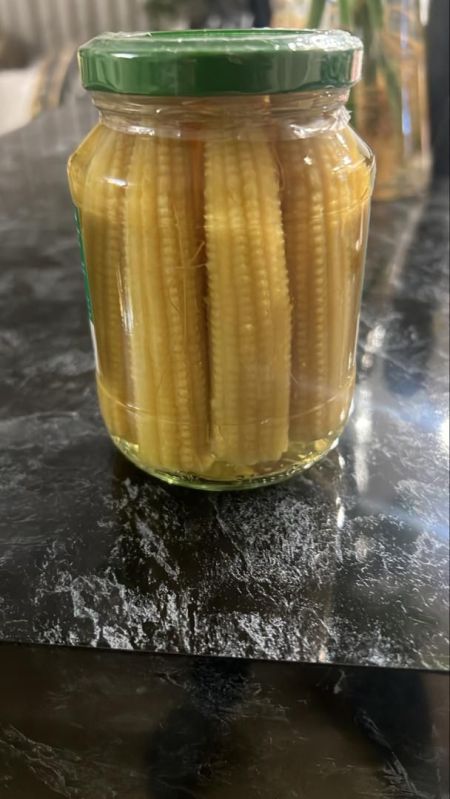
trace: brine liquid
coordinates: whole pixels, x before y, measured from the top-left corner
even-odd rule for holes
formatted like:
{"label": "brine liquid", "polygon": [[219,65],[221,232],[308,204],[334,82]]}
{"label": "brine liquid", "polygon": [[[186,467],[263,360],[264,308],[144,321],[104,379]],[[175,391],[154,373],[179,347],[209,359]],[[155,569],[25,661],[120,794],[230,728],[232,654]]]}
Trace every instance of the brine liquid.
{"label": "brine liquid", "polygon": [[[138,442],[112,435],[113,442],[126,457],[143,470],[170,483],[208,490],[231,490],[256,487],[284,481],[297,472],[305,470],[323,458],[337,443],[340,435],[344,428],[350,409],[354,388],[354,381],[350,380],[348,388],[343,393],[339,401],[342,409],[342,418],[338,428],[330,431],[327,435],[319,439],[300,441],[290,441],[288,448],[276,462],[262,462],[247,466],[240,466],[235,463],[212,459],[210,465],[205,467],[204,471],[187,472],[158,467],[154,462],[149,462],[145,448],[141,448]],[[110,397],[102,386],[101,381],[97,378],[97,384],[100,406],[105,419],[110,418],[117,409],[117,401]],[[131,427],[137,428],[141,425],[145,412],[127,408],[127,413]]]}
{"label": "brine liquid", "polygon": [[73,198],[79,211],[98,361],[97,380],[101,410],[112,439],[125,455],[141,468],[171,482],[209,489],[250,487],[279,480],[314,463],[334,445],[346,422],[352,399],[355,374],[355,353],[372,175],[371,157],[350,128],[305,138],[276,137],[268,130],[267,138],[250,128],[238,137],[170,137],[128,133],[100,125],[73,156],[69,172]]}

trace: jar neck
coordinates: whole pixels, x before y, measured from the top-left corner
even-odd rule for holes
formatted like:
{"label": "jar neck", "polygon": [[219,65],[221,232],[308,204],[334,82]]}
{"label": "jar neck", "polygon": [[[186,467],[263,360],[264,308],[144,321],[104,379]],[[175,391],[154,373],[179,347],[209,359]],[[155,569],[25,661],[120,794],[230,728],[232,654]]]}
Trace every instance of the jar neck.
{"label": "jar neck", "polygon": [[128,133],[166,136],[171,137],[201,138],[243,136],[248,132],[254,137],[260,128],[266,137],[268,131],[273,130],[276,137],[299,138],[315,135],[319,132],[342,128],[348,123],[349,114],[345,107],[349,94],[348,90],[332,89],[291,94],[264,96],[228,96],[208,98],[159,98],[107,93],[93,93],[93,100],[100,114],[101,121],[105,126]]}

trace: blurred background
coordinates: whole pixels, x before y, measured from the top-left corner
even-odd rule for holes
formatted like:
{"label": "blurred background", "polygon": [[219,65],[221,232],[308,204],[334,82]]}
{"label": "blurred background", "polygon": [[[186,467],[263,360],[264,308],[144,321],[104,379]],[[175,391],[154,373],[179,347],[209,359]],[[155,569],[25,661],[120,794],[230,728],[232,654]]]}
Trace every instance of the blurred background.
{"label": "blurred background", "polygon": [[[418,169],[417,189],[430,167],[430,142],[435,175],[448,174],[449,120],[449,0],[296,0],[0,0],[0,136],[19,128],[46,110],[57,107],[81,94],[76,65],[76,49],[79,44],[106,30],[152,30],[215,27],[303,27],[307,25],[349,28],[363,37],[366,50],[366,72],[362,86],[351,102],[355,125],[377,154],[380,191],[384,174],[391,179],[393,168],[403,169],[401,186]],[[386,199],[396,193],[391,180],[386,189]]]}

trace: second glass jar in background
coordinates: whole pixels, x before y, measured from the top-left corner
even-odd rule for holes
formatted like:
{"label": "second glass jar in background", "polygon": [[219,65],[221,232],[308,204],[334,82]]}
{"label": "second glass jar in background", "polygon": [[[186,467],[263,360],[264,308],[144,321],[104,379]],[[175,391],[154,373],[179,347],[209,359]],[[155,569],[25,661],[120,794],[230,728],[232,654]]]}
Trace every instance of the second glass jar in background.
{"label": "second glass jar in background", "polygon": [[272,0],[271,5],[271,26],[274,28],[306,28],[309,12],[309,0]]}
{"label": "second glass jar in background", "polygon": [[377,175],[374,192],[374,199],[389,200],[417,195],[425,190],[429,182],[431,170],[426,64],[426,50],[420,0],[309,0],[308,25],[329,28],[347,28],[362,38],[365,52],[362,79],[351,93],[352,123],[372,149],[377,160]]}
{"label": "second glass jar in background", "polygon": [[206,32],[100,37],[81,49],[81,75],[100,112],[100,122],[70,159],[69,178],[80,227],[89,306],[97,360],[97,384],[104,421],[116,445],[141,468],[170,482],[208,489],[252,487],[281,479],[321,458],[337,440],[349,415],[355,380],[355,354],[374,162],[368,149],[349,126],[345,104],[350,86],[357,80],[361,62],[361,42],[346,33],[268,31]]}

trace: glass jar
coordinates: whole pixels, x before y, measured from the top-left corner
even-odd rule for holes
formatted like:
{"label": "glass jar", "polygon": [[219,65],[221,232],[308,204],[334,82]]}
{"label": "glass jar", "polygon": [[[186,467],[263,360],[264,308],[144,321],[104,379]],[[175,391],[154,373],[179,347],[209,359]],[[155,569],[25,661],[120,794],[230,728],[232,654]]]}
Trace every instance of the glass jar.
{"label": "glass jar", "polygon": [[313,464],[332,448],[344,428],[351,405],[355,379],[355,354],[373,171],[372,154],[349,126],[345,102],[361,68],[361,42],[347,33],[252,30],[98,36],[79,51],[82,79],[100,112],[100,121],[69,160],[69,181],[78,219],[90,319],[96,357],[98,394],[104,421],[115,444],[135,465],[169,482],[207,489],[247,488],[278,481]]}
{"label": "glass jar", "polygon": [[422,193],[428,185],[431,172],[425,38],[419,0],[325,0],[310,0],[310,14],[308,24],[317,25],[322,24],[324,28],[348,28],[362,37],[364,45],[364,64],[362,78],[352,93],[352,123],[374,152],[377,162],[377,174],[374,192],[374,200],[392,200]]}
{"label": "glass jar", "polygon": [[309,8],[309,4],[308,0],[272,0],[271,26],[275,28],[302,28],[306,27],[307,23]]}

